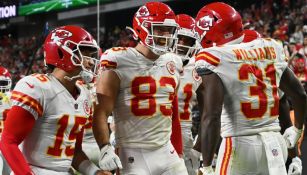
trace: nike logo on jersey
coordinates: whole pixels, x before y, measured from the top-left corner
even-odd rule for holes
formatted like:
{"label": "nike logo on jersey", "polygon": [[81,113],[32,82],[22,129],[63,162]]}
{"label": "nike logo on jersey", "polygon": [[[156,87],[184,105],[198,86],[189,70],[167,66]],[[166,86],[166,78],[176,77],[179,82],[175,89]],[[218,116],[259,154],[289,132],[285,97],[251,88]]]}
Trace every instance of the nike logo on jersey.
{"label": "nike logo on jersey", "polygon": [[103,159],[107,154],[107,152],[105,152],[102,157]]}
{"label": "nike logo on jersey", "polygon": [[34,88],[34,85],[32,85],[27,82],[26,83],[30,88]]}
{"label": "nike logo on jersey", "polygon": [[172,154],[176,151],[174,150],[170,151],[170,153]]}

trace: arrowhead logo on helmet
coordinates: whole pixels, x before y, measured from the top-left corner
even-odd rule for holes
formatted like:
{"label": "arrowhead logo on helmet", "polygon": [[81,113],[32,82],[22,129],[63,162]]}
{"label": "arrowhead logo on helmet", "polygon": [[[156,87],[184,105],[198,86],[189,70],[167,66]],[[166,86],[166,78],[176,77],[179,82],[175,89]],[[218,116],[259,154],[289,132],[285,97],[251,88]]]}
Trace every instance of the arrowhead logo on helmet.
{"label": "arrowhead logo on helmet", "polygon": [[209,47],[222,45],[228,43],[240,43],[243,38],[243,32],[242,34],[243,28],[242,19],[240,15],[234,8],[227,4],[220,2],[215,2],[206,5],[200,9],[197,15],[196,20],[196,27],[195,29],[198,33],[200,37],[200,43],[204,49]]}
{"label": "arrowhead logo on helmet", "polygon": [[197,27],[201,29],[201,30],[208,31],[213,25],[214,18],[208,15],[205,16],[201,18],[201,19],[197,21]]}
{"label": "arrowhead logo on helmet", "polygon": [[65,39],[72,36],[72,33],[66,30],[58,29],[56,30],[54,30],[52,34],[51,39],[52,40],[55,42]]}
{"label": "arrowhead logo on helmet", "polygon": [[150,15],[149,11],[146,6],[142,6],[141,9],[140,7],[136,14],[136,17],[142,17],[149,16]]}

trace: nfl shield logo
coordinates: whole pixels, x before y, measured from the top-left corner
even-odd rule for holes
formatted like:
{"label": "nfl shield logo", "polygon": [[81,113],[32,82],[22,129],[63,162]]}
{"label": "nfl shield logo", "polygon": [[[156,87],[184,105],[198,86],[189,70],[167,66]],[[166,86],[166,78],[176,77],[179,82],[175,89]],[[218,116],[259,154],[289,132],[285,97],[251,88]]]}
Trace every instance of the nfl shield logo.
{"label": "nfl shield logo", "polygon": [[276,156],[274,157],[278,156],[278,152],[277,149],[273,149],[272,152],[273,156]]}

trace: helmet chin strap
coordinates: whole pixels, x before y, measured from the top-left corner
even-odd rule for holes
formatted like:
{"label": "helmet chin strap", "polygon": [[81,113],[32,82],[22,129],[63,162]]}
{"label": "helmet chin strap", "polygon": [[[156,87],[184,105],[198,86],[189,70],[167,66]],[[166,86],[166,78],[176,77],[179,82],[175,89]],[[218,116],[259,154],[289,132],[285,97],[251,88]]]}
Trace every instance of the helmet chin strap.
{"label": "helmet chin strap", "polygon": [[162,56],[160,55],[162,55],[166,53],[167,52],[159,51],[158,49],[150,48],[150,49],[154,54]]}
{"label": "helmet chin strap", "polygon": [[73,80],[81,78],[86,84],[90,83],[94,79],[94,75],[91,73],[83,70],[78,74],[80,75],[72,76],[73,77],[64,76],[64,80],[65,79],[69,81],[73,81]]}
{"label": "helmet chin strap", "polygon": [[133,34],[133,36],[134,40],[138,40],[138,36],[136,32],[135,33],[134,29],[128,26],[126,26],[126,29],[131,31]]}

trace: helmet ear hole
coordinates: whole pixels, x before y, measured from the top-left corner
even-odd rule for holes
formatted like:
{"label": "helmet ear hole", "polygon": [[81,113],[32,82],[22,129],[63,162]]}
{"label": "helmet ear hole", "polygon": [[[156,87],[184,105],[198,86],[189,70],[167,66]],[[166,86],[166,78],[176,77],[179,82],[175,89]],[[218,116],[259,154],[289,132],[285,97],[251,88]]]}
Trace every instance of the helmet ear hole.
{"label": "helmet ear hole", "polygon": [[138,34],[142,31],[140,29],[136,29],[136,30]]}
{"label": "helmet ear hole", "polygon": [[60,59],[63,59],[63,53],[58,47],[57,51],[58,49],[58,54]]}
{"label": "helmet ear hole", "polygon": [[204,43],[209,44],[211,44],[213,42],[208,40]]}

